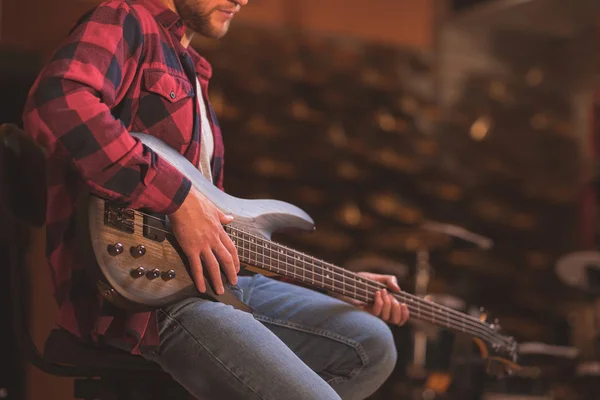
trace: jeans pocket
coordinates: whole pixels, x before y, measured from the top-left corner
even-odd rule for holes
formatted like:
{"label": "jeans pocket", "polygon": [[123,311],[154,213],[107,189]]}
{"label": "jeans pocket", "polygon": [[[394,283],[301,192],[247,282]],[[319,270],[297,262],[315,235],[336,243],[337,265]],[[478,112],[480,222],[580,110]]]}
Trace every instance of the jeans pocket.
{"label": "jeans pocket", "polygon": [[169,336],[173,331],[177,329],[178,323],[175,319],[170,317],[168,314],[161,310],[158,310],[157,315],[158,319],[159,335],[161,342]]}

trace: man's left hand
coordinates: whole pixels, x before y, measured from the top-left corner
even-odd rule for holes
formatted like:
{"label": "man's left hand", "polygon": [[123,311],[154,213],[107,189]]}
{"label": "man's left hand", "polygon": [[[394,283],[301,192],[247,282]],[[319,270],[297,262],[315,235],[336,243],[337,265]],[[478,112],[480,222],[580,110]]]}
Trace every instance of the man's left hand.
{"label": "man's left hand", "polygon": [[402,304],[389,292],[394,292],[399,293],[400,291],[396,277],[391,275],[384,275],[366,272],[358,272],[358,274],[368,279],[373,280],[386,285],[387,289],[383,289],[377,292],[375,296],[375,300],[373,304],[366,305],[364,304],[360,307],[387,322],[400,326],[405,324],[409,317],[409,312],[406,304]]}

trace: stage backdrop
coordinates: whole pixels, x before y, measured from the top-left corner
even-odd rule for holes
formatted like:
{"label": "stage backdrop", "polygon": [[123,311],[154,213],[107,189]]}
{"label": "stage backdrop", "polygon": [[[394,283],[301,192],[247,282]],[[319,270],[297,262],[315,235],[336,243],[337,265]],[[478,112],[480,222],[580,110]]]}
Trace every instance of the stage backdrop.
{"label": "stage backdrop", "polygon": [[[292,25],[302,27],[312,32],[328,34],[346,35],[410,47],[432,47],[434,38],[432,26],[436,17],[446,2],[442,0],[371,0],[367,2],[363,0],[329,0],[325,2],[318,0],[250,0],[244,11],[237,16],[234,23],[256,23],[264,26],[283,27]],[[79,15],[100,2],[96,0],[20,0],[18,1],[4,1],[3,7],[1,44],[17,48],[40,51],[47,55],[55,46]]]}
{"label": "stage backdrop", "polygon": [[[235,24],[254,24],[275,29],[291,27],[322,35],[345,36],[406,47],[428,49],[434,46],[434,23],[441,13],[441,6],[446,1],[438,0],[356,0],[329,0],[325,2],[318,0],[250,0],[249,4],[236,19]],[[2,1],[0,48],[39,54],[41,59],[47,59],[78,17],[100,1],[94,0],[21,0],[17,1]],[[33,336],[40,346],[52,325],[55,311],[47,273],[34,274],[33,289],[36,295],[32,304]],[[72,380],[58,379],[41,373],[33,368],[29,368],[28,398],[49,400],[56,399],[67,400],[72,399]],[[42,251],[32,255],[35,264],[41,265]]]}

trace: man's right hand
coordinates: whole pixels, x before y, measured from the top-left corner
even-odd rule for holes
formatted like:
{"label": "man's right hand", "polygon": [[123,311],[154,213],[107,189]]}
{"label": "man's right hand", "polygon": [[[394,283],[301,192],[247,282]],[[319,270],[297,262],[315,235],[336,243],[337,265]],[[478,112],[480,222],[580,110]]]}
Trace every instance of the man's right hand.
{"label": "man's right hand", "polygon": [[206,290],[206,285],[203,273],[203,267],[207,269],[208,275],[217,294],[224,294],[224,287],[221,277],[219,263],[230,284],[237,284],[237,274],[240,270],[238,254],[235,246],[221,225],[232,222],[233,218],[224,214],[201,193],[192,188],[180,208],[174,213],[169,215],[173,233],[189,261],[192,276],[197,289],[203,294]]}

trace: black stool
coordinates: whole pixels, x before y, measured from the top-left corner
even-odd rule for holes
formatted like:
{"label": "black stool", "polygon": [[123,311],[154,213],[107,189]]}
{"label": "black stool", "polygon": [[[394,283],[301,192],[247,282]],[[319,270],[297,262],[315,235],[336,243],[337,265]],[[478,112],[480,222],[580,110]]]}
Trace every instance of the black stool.
{"label": "black stool", "polygon": [[0,243],[5,243],[8,254],[8,271],[10,282],[10,300],[14,335],[19,353],[25,360],[46,373],[58,376],[75,378],[74,395],[77,399],[119,400],[180,399],[190,398],[186,391],[156,364],[145,359],[113,348],[100,348],[85,344],[67,331],[60,329],[52,330],[45,343],[42,354],[32,340],[28,319],[29,282],[27,255],[33,245],[31,230],[43,228],[45,221],[45,193],[44,174],[45,156],[42,150],[14,125],[0,125]]}

